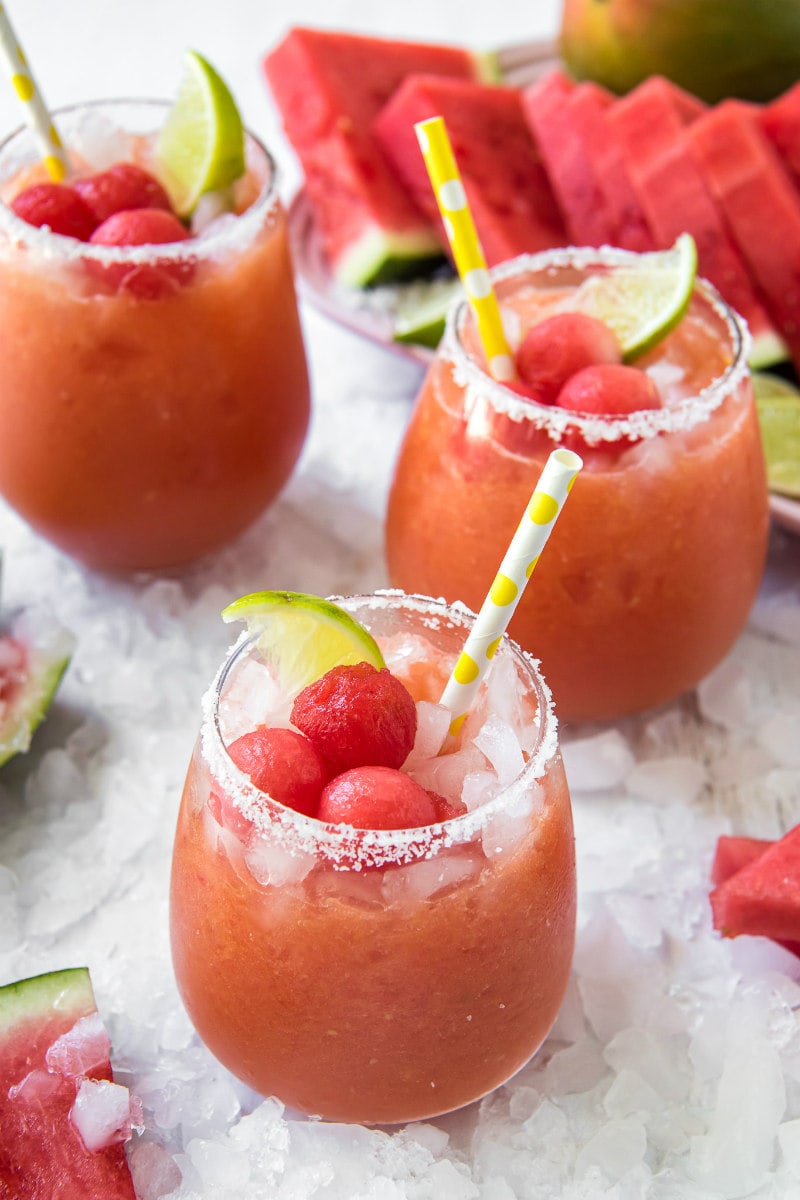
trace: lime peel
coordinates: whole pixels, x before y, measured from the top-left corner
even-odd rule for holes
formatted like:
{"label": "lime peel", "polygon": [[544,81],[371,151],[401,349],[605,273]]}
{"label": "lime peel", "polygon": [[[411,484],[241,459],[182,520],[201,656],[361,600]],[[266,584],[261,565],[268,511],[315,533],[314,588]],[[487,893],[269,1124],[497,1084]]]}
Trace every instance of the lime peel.
{"label": "lime peel", "polygon": [[753,372],[753,381],[767,471],[767,478],[770,491],[800,499],[800,391],[783,377],[765,372]]}
{"label": "lime peel", "polygon": [[227,188],[245,173],[244,126],[234,99],[226,83],[206,59],[196,51],[188,50],[184,59],[184,71],[175,101],[156,140],[155,155],[159,170],[178,214],[183,217],[190,216],[202,195]]}
{"label": "lime peel", "polygon": [[670,249],[643,253],[632,257],[630,265],[614,267],[606,273],[593,275],[582,284],[570,299],[569,307],[601,320],[615,333],[620,343],[624,361],[629,362],[651,349],[676,327],[688,309],[697,275],[697,252],[694,238],[684,232]]}
{"label": "lime peel", "polygon": [[333,602],[311,594],[285,591],[264,591],[243,596],[226,607],[221,614],[227,623],[244,620],[250,633],[256,640],[258,651],[273,668],[288,695],[292,697],[336,666],[367,662],[379,670],[386,665],[380,649],[371,634],[347,612]]}

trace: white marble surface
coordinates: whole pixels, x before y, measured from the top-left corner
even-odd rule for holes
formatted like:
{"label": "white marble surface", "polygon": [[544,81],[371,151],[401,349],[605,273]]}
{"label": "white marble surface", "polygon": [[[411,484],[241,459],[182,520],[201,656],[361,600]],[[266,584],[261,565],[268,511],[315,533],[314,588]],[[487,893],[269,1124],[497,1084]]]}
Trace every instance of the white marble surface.
{"label": "white marble surface", "polygon": [[[393,459],[420,380],[420,370],[305,310],[303,314],[314,389],[314,422],[298,472],[274,508],[236,545],[182,577],[108,582],[64,559],[0,507],[5,604],[50,603],[78,637],[78,649],[54,710],[30,754],[7,765],[0,778],[0,983],[60,967],[87,963],[112,1040],[116,1075],[145,1101],[146,1131],[130,1148],[142,1200],[153,1200],[177,1185],[182,1200],[356,1200],[638,1200],[717,1200],[721,1197],[789,1197],[800,1194],[800,971],[797,960],[757,939],[724,944],[712,933],[706,896],[709,859],[720,831],[773,837],[800,820],[800,540],[775,530],[764,587],[749,627],[722,667],[694,695],[619,727],[567,728],[564,738],[576,816],[580,887],[580,923],[573,981],[558,1027],[542,1053],[508,1089],[452,1118],[389,1133],[303,1123],[237,1085],[195,1040],[175,993],[167,946],[166,897],[171,840],[181,783],[199,719],[199,700],[230,637],[217,616],[222,603],[246,591],[270,586],[327,593],[383,586],[382,517]],[[273,145],[283,166],[287,196],[298,178],[259,72],[259,59],[290,23],[283,7],[240,0],[217,6],[203,0],[81,0],[70,6],[30,0],[11,13],[50,105],[102,95],[171,95],[186,45],[206,53],[233,84],[249,125]],[[301,2],[292,9],[291,22],[445,40],[455,35],[474,46],[551,35],[559,20],[557,0],[487,6],[410,0],[398,7],[358,0]],[[0,87],[0,131],[18,123],[11,96]]]}

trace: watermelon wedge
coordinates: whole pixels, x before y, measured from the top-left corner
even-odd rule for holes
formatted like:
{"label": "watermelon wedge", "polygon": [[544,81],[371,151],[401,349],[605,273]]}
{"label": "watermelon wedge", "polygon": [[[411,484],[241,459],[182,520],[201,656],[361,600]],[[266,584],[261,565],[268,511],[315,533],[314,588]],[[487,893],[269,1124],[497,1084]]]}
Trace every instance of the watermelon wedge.
{"label": "watermelon wedge", "polygon": [[786,343],[796,367],[800,364],[800,202],[796,191],[777,154],[762,132],[754,109],[743,101],[723,101],[710,110],[687,131],[687,147],[713,193],[752,277],[763,296],[772,321]]}
{"label": "watermelon wedge", "polygon": [[29,610],[21,613],[0,632],[0,766],[16,754],[28,751],[34,732],[44,718],[70,661],[74,645],[74,637],[50,617]]}
{"label": "watermelon wedge", "polygon": [[86,1117],[87,1097],[90,1107],[93,1094],[114,1087],[108,1053],[108,1040],[98,1016],[88,970],[77,968],[34,977],[0,988],[0,1197],[16,1200],[135,1200],[133,1184],[121,1139],[131,1130],[103,1137],[97,1149],[88,1149],[84,1139],[97,1143],[89,1131],[98,1129],[97,1119]]}
{"label": "watermelon wedge", "polygon": [[761,128],[778,154],[784,166],[791,176],[796,186],[800,188],[800,82],[772,102],[763,106],[756,110]]}
{"label": "watermelon wedge", "polygon": [[744,934],[767,937],[782,943],[800,943],[800,824],[769,845],[714,888],[710,896],[714,927],[727,938]]}
{"label": "watermelon wedge", "polygon": [[721,835],[717,841],[711,872],[711,879],[714,884],[720,884],[758,857],[773,843],[771,840],[737,836]]}
{"label": "watermelon wedge", "polygon": [[670,246],[683,231],[691,233],[697,246],[699,273],[715,285],[728,303],[746,319],[755,339],[772,333],[772,323],[746,269],[739,250],[727,228],[717,203],[687,141],[699,120],[705,120],[709,113],[697,117],[694,105],[673,85],[654,76],[609,108],[607,120],[620,140],[632,181],[649,224],[659,245]]}
{"label": "watermelon wedge", "polygon": [[[440,114],[445,122],[484,253],[490,266],[521,253],[532,252],[567,243],[567,235],[540,156],[525,119],[518,89],[422,74],[408,77],[376,117],[373,132],[389,162],[421,211],[441,229],[441,219],[413,126],[417,122]],[[441,231],[442,245],[447,246],[446,235]]]}
{"label": "watermelon wedge", "polygon": [[346,286],[365,286],[420,273],[442,258],[441,242],[433,223],[419,210],[401,185],[372,133],[372,121],[403,80],[412,73],[426,72],[472,79],[480,77],[484,59],[460,48],[406,42],[299,27],[293,28],[263,62],[266,78],[282,118],[284,128],[305,173],[305,186],[335,279]]}
{"label": "watermelon wedge", "polygon": [[599,246],[609,241],[612,229],[601,187],[586,147],[585,141],[569,101],[576,87],[562,71],[553,70],[521,91],[523,111],[541,155],[552,189],[561,210],[570,240],[576,245]]}

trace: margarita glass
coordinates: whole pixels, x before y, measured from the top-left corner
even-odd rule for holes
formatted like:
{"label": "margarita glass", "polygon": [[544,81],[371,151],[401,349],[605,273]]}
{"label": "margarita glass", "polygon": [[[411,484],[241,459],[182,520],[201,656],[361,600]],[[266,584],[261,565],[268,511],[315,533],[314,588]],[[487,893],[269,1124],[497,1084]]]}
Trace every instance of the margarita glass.
{"label": "margarita glass", "polygon": [[[578,451],[584,461],[583,472],[509,627],[513,637],[540,659],[562,719],[608,719],[667,702],[696,683],[724,657],[745,623],[761,579],[768,535],[768,501],[763,455],[747,360],[749,339],[745,326],[707,283],[697,281],[688,312],[674,331],[635,363],[652,373],[664,406],[623,416],[584,415],[530,400],[490,379],[467,304],[451,309],[442,343],[424,382],[400,452],[389,499],[386,537],[389,572],[392,585],[480,604],[547,456],[558,443]],[[587,276],[632,263],[633,257],[621,251],[569,249],[514,260],[491,272],[513,345],[536,316],[556,311]]]}
{"label": "margarita glass", "polygon": [[[286,482],[302,449],[309,416],[309,385],[285,225],[271,155],[251,136],[246,137],[247,174],[233,187],[236,211],[199,236],[165,246],[95,246],[27,225],[4,204],[0,205],[0,324],[4,348],[0,360],[0,494],[37,532],[71,555],[91,565],[111,569],[172,567],[193,560],[237,536],[265,509]],[[170,109],[166,103],[118,101],[73,107],[54,114],[78,175],[125,160],[150,169],[153,139]],[[24,128],[0,145],[0,194],[8,203],[23,186],[44,180],[33,135]],[[164,286],[146,297],[118,284],[119,276],[131,267],[155,267]]]}
{"label": "margarita glass", "polygon": [[[322,822],[277,804],[235,766],[226,749],[236,734],[226,732],[236,687],[253,663],[253,642],[244,634],[229,656],[206,700],[205,723],[188,772],[177,827],[171,886],[172,952],[177,981],[189,1014],[200,1035],[219,1060],[249,1085],[302,1111],[334,1120],[387,1124],[419,1119],[460,1107],[501,1085],[532,1056],[551,1028],[565,991],[573,952],[575,917],[575,860],[570,804],[550,697],[533,661],[506,638],[454,750],[499,716],[517,726],[526,748],[521,770],[461,816],[423,828],[371,832]],[[468,610],[421,598],[386,593],[337,601],[376,638],[389,666],[418,699],[438,699],[473,619]],[[432,763],[446,773],[457,766],[457,756],[443,755]]]}

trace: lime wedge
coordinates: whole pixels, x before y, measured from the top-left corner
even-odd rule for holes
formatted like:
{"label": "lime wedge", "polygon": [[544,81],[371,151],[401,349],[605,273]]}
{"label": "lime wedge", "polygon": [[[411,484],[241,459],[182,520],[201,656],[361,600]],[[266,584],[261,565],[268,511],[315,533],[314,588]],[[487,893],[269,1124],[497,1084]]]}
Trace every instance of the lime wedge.
{"label": "lime wedge", "polygon": [[621,345],[624,360],[628,362],[640,356],[662,340],[679,322],[687,310],[694,286],[697,269],[697,253],[693,238],[688,234],[681,234],[671,249],[640,254],[632,264],[612,269],[606,274],[592,276],[581,285],[570,301],[570,309],[577,309],[602,321],[614,331]]}
{"label": "lime wedge", "polygon": [[192,213],[201,195],[226,188],[245,172],[244,129],[240,115],[228,87],[212,66],[196,51],[186,51],[184,72],[175,101],[157,138],[155,152],[157,166],[177,213],[184,217]]}
{"label": "lime wedge", "polygon": [[379,669],[386,665],[377,643],[367,630],[336,604],[310,594],[279,591],[265,591],[244,596],[226,607],[222,613],[223,621],[245,620],[250,633],[256,636],[259,651],[272,666],[289,696],[293,696],[336,666],[366,662]]}
{"label": "lime wedge", "polygon": [[764,372],[753,372],[753,382],[767,468],[769,490],[800,499],[800,391],[782,377]]}
{"label": "lime wedge", "polygon": [[464,293],[459,279],[445,279],[412,286],[405,293],[396,310],[393,340],[400,343],[421,345],[436,349],[444,331],[446,315],[451,303]]}

